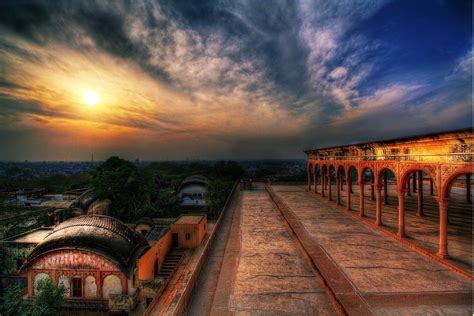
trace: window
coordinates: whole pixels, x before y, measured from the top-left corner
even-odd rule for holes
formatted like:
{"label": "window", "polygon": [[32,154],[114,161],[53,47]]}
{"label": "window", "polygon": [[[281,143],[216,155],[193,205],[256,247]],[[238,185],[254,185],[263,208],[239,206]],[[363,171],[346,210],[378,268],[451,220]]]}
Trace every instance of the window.
{"label": "window", "polygon": [[186,232],[185,238],[186,240],[190,240],[191,238],[191,234],[187,233]]}
{"label": "window", "polygon": [[73,286],[73,297],[82,297],[82,281],[81,277],[77,276],[75,276],[74,275],[72,284]]}

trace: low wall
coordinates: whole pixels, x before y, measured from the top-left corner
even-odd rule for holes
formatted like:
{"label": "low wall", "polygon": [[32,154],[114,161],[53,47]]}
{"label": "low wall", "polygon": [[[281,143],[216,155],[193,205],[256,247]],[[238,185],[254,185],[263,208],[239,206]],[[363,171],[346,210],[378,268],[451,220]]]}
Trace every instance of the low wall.
{"label": "low wall", "polygon": [[[236,193],[240,182],[236,182],[234,185],[232,190],[227,198],[226,202],[216,222],[214,227],[209,236],[204,242],[202,246],[202,251],[198,258],[193,262],[189,270],[190,272],[183,279],[184,289],[180,295],[175,297],[172,302],[167,311],[167,315],[182,315],[186,310],[188,303],[201,272],[202,268],[206,262],[209,250],[212,245],[221,225],[223,218],[229,206],[231,200]],[[149,315],[157,300],[154,300],[147,309],[145,314]],[[198,251],[199,247],[195,250]]]}

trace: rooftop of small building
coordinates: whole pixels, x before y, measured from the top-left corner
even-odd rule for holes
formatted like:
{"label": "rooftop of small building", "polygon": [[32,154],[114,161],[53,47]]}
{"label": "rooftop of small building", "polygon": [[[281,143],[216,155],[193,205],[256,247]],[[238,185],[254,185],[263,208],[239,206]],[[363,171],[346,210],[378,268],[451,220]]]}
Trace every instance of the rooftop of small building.
{"label": "rooftop of small building", "polygon": [[38,245],[28,257],[22,269],[27,265],[43,254],[56,250],[71,248],[80,249],[97,253],[106,257],[117,263],[121,270],[128,276],[133,268],[136,260],[149,246],[148,242],[143,236],[127,226],[122,222],[114,218],[102,215],[83,215],[66,220],[54,228]]}
{"label": "rooftop of small building", "polygon": [[204,176],[200,175],[194,175],[185,179],[180,185],[178,189],[179,192],[184,186],[191,184],[195,184],[206,185],[209,183],[209,179]]}
{"label": "rooftop of small building", "polygon": [[204,219],[205,215],[181,215],[174,224],[198,224]]}
{"label": "rooftop of small building", "polygon": [[146,237],[147,240],[155,240],[153,241],[160,240],[170,229],[170,227],[165,225],[154,225],[147,234]]}
{"label": "rooftop of small building", "polygon": [[16,243],[39,244],[53,229],[53,227],[45,227],[43,228],[39,228],[20,234],[7,238],[3,239],[2,242],[15,243]]}
{"label": "rooftop of small building", "polygon": [[68,209],[69,208],[77,202],[74,200],[56,201],[58,200],[48,200],[43,202],[38,206],[52,208],[64,209]]}

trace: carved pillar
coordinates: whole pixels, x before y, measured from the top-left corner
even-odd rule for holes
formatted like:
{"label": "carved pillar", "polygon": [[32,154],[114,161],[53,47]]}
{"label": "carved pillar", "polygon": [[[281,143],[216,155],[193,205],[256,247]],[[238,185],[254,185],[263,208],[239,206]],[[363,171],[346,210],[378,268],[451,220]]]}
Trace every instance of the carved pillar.
{"label": "carved pillar", "polygon": [[360,205],[359,216],[362,217],[364,216],[364,181],[360,181],[359,183],[360,195]]}
{"label": "carved pillar", "polygon": [[314,180],[314,193],[317,193],[317,176],[316,167],[315,165],[313,174]]}
{"label": "carved pillar", "polygon": [[342,177],[342,173],[340,176],[340,190],[343,191],[345,190],[343,188],[344,180]]}
{"label": "carved pillar", "polygon": [[350,191],[351,183],[351,179],[348,177],[346,177],[346,183],[347,201],[346,210],[349,211],[351,210],[351,189]]}
{"label": "carved pillar", "polygon": [[416,216],[420,216],[420,217],[424,215],[423,210],[423,178],[422,171],[418,171],[418,207],[417,211]]}
{"label": "carved pillar", "polygon": [[387,177],[387,173],[385,170],[383,180],[383,199],[384,205],[388,205],[388,186]]}
{"label": "carved pillar", "polygon": [[472,174],[468,173],[466,175],[466,197],[467,203],[472,204],[471,197],[471,175]]}
{"label": "carved pillar", "polygon": [[341,184],[340,177],[338,176],[336,176],[336,206],[339,206],[340,202],[340,182]]}
{"label": "carved pillar", "polygon": [[321,173],[321,193],[322,197],[325,197],[325,173]]}
{"label": "carved pillar", "polygon": [[430,177],[429,181],[430,179],[430,195],[433,196],[434,196],[434,188],[433,181]]}
{"label": "carved pillar", "polygon": [[308,166],[307,171],[307,191],[310,192],[311,188],[311,176],[310,169]]}
{"label": "carved pillar", "polygon": [[398,237],[403,238],[406,236],[405,233],[405,221],[404,202],[404,198],[405,192],[410,192],[405,189],[398,190],[397,188],[398,198],[398,234],[397,232]]}
{"label": "carved pillar", "polygon": [[97,272],[95,276],[96,280],[97,288],[97,296],[100,300],[103,296],[102,279],[103,279],[101,273],[99,272]]}
{"label": "carved pillar", "polygon": [[417,175],[415,171],[412,175],[412,185],[413,193],[416,193],[417,192],[416,183],[416,175]]}
{"label": "carved pillar", "polygon": [[327,177],[328,189],[328,201],[331,201],[332,188],[331,187],[331,175],[329,170]]}
{"label": "carved pillar", "polygon": [[440,198],[436,198],[439,204],[440,212],[440,229],[439,250],[437,254],[441,258],[445,259],[449,257],[448,250],[448,240],[447,236],[448,222],[448,207],[449,201],[448,199]]}
{"label": "carved pillar", "polygon": [[382,225],[381,216],[381,189],[382,189],[380,185],[378,185],[375,187],[376,195],[376,219],[375,224],[378,226]]}
{"label": "carved pillar", "polygon": [[371,201],[375,200],[374,187],[374,177],[372,173],[371,185],[370,186],[371,192],[370,199]]}

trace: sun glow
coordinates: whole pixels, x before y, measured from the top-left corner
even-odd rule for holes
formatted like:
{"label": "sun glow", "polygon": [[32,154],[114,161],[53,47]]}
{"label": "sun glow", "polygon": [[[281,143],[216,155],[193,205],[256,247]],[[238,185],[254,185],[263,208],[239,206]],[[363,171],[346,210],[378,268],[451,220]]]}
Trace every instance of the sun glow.
{"label": "sun glow", "polygon": [[92,91],[85,91],[82,95],[84,102],[88,105],[92,106],[97,104],[100,100],[100,96],[96,93]]}

